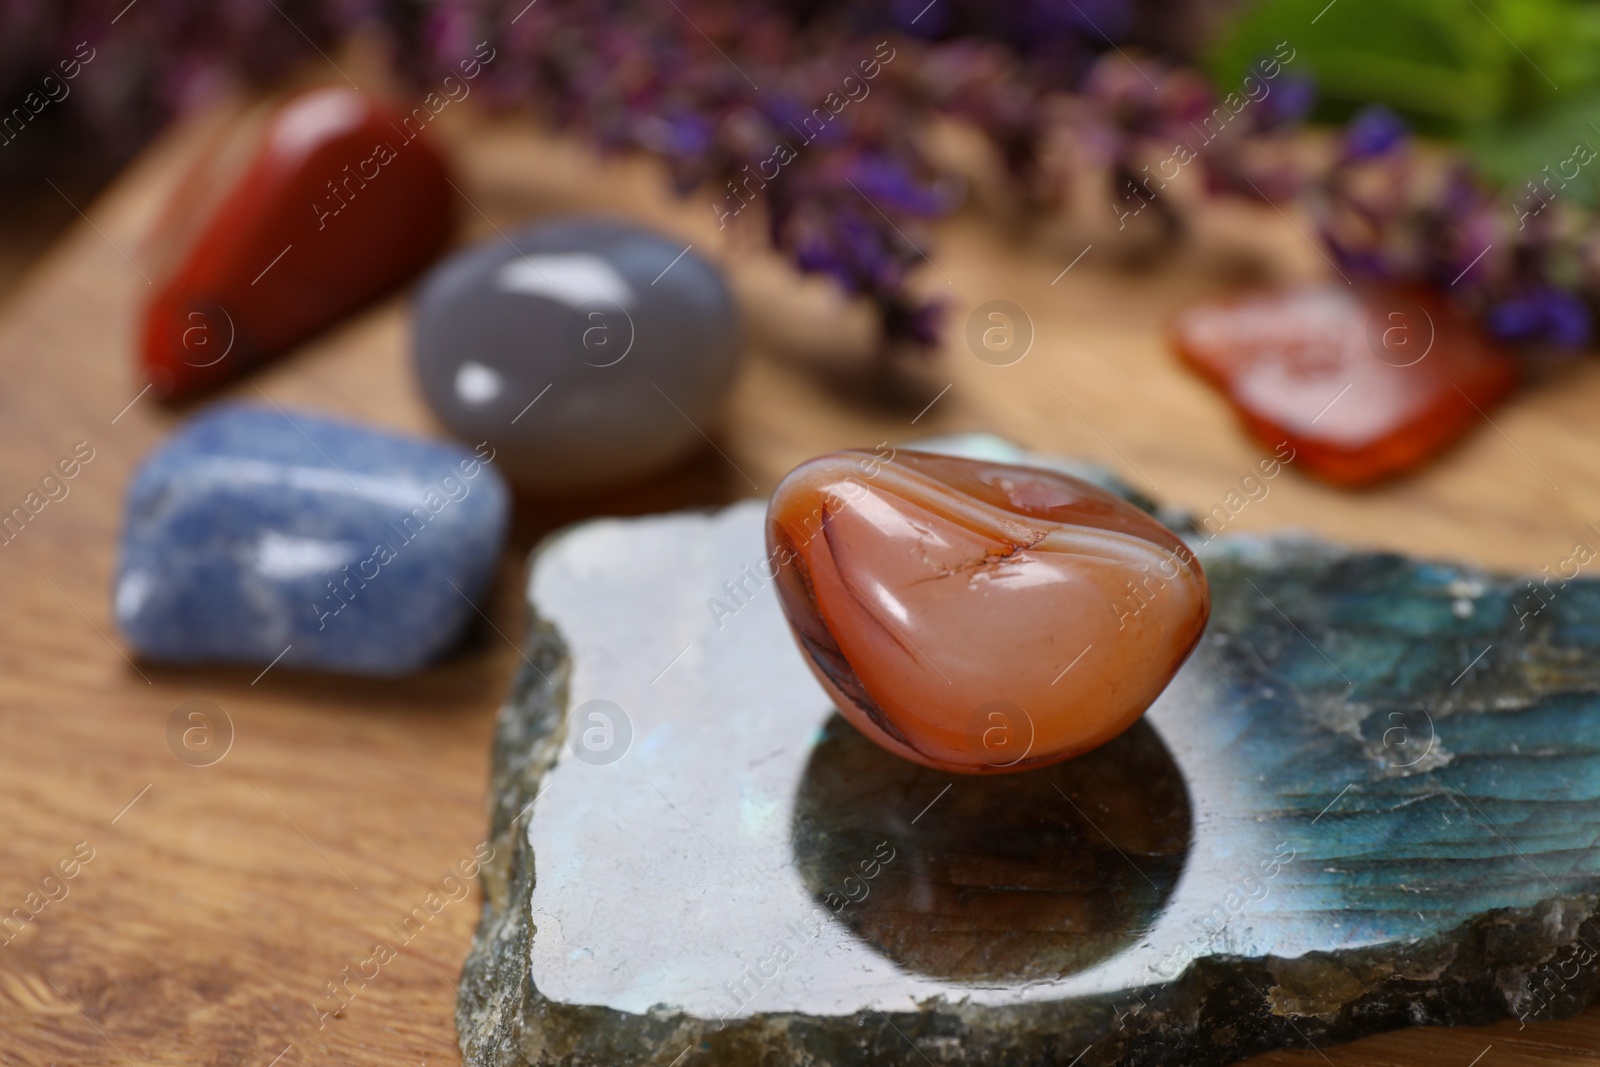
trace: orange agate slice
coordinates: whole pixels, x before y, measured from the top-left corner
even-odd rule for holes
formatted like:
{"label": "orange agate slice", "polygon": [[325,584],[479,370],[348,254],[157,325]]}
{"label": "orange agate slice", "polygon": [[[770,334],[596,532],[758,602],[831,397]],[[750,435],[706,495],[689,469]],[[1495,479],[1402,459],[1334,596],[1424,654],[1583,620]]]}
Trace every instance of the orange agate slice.
{"label": "orange agate slice", "polygon": [[978,774],[1018,771],[1066,760],[1112,740],[1135,722],[1159,695],[1197,644],[1210,613],[1209,589],[1201,567],[1182,540],[1138,507],[1087,482],[1047,470],[901,450],[890,462],[868,452],[842,451],[807,461],[782,480],[769,504],[767,534],[780,602],[814,673],[846,719],[878,744],[912,761],[950,771]]}
{"label": "orange agate slice", "polygon": [[1174,321],[1173,338],[1178,354],[1226,395],[1253,436],[1269,449],[1288,441],[1301,464],[1325,480],[1343,486],[1365,485],[1409,470],[1486,421],[1486,414],[1515,387],[1519,377],[1516,359],[1489,340],[1460,310],[1421,288],[1356,288],[1331,282],[1269,292],[1188,309]]}

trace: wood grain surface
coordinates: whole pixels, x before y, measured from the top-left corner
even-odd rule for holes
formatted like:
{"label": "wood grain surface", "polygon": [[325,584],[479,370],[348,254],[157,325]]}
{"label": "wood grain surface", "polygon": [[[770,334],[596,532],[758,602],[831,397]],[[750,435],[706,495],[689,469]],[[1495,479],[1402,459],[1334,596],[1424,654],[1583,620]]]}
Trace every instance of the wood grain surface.
{"label": "wood grain surface", "polygon": [[[948,340],[915,394],[896,406],[863,400],[835,371],[863,348],[868,319],[816,281],[800,281],[763,252],[755,224],[718,230],[704,199],[674,200],[647,163],[596,159],[577,143],[457,109],[438,124],[459,161],[464,241],[533,216],[576,209],[615,211],[669,230],[729,267],[747,308],[748,350],[726,418],[695,461],[639,490],[584,502],[520,501],[516,531],[479,625],[455,656],[415,678],[380,682],[271,669],[181,670],[128,660],[108,605],[122,494],[133,465],[186,415],[141,397],[132,354],[151,219],[209,126],[234,114],[223,107],[169,133],[105,194],[0,302],[0,511],[10,510],[80,441],[95,450],[63,499],[49,503],[0,554],[0,915],[47,900],[20,933],[0,932],[0,1062],[8,1064],[457,1064],[453,988],[477,917],[478,893],[452,901],[444,875],[484,840],[487,759],[493,715],[518,662],[526,550],[542,532],[578,517],[711,503],[766,492],[793,463],[830,448],[960,429],[991,429],[1032,447],[1099,458],[1159,498],[1208,511],[1260,457],[1216,395],[1178,366],[1162,341],[1165,319],[1184,304],[1254,277],[1315,276],[1324,261],[1273,208],[1217,208],[1185,247],[1127,270],[1112,231],[1017,227],[975,208],[912,238],[930,255],[919,283],[949,304]],[[1551,372],[1494,415],[1494,421],[1422,475],[1358,495],[1326,488],[1289,469],[1237,517],[1232,529],[1308,528],[1340,540],[1531,571],[1566,557],[1582,523],[1600,519],[1600,364],[1591,359]],[[401,294],[360,314],[225,393],[349,416],[384,426],[440,435],[409,373],[407,301]],[[1566,1022],[1394,1033],[1335,1048],[1272,1053],[1256,1063],[1544,1067],[1600,1063],[1600,1009]],[[1037,332],[1029,355],[1010,367],[988,366],[967,350],[963,327],[972,307],[998,297],[1023,307]],[[327,988],[435,891],[444,905],[337,1017],[322,1017]],[[176,759],[166,736],[173,709],[193,698],[215,702],[233,724],[231,749],[210,767]],[[71,880],[44,880],[77,850],[93,852]]]}

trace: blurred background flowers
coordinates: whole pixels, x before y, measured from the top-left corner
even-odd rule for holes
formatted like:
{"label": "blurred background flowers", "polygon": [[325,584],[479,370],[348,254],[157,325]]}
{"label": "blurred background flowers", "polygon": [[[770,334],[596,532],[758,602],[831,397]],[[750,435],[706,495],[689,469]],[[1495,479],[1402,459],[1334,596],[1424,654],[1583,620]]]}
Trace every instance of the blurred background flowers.
{"label": "blurred background flowers", "polygon": [[[1319,11],[1298,0],[1031,0],[1002,6],[971,0],[757,0],[736,5],[718,0],[230,0],[137,0],[120,9],[86,1],[2,0],[0,180],[22,189],[13,226],[72,217],[44,180],[70,192],[92,190],[169,120],[232,85],[267,85],[358,37],[376,45],[397,74],[424,85],[448,72],[485,39],[497,50],[479,99],[581,132],[602,152],[643,151],[661,158],[679,191],[708,190],[729,221],[752,206],[769,241],[802,270],[824,274],[876,306],[887,359],[925,354],[941,328],[941,308],[907,285],[926,248],[917,224],[959,205],[967,186],[929,147],[929,128],[953,118],[982,133],[999,157],[1019,211],[1059,208],[1086,180],[1111,182],[1121,224],[1148,206],[1160,241],[1182,239],[1183,207],[1156,193],[1178,145],[1188,145],[1214,194],[1306,203],[1330,254],[1351,274],[1433,284],[1470,308],[1502,340],[1566,350],[1587,344],[1600,286],[1592,116],[1600,89],[1600,5],[1577,0],[1334,0]],[[1317,136],[1289,135],[1307,117],[1316,121]]]}

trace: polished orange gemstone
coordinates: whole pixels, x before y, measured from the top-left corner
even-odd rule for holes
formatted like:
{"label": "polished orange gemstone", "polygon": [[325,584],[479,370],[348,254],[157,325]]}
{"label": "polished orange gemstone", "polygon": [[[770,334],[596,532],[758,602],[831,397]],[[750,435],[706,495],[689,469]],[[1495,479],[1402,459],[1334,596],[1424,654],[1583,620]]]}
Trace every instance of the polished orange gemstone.
{"label": "polished orange gemstone", "polygon": [[178,397],[204,390],[309,337],[399,283],[438,254],[449,237],[452,218],[452,194],[444,163],[427,141],[422,120],[394,112],[356,89],[337,87],[312,90],[287,101],[268,118],[234,173],[213,157],[230,155],[221,142],[176,190],[154,241],[172,265],[163,272],[144,317],[141,359],[157,396]]}
{"label": "polished orange gemstone", "polygon": [[1004,773],[1055,763],[1095,748],[1129,728],[1158,696],[1195,646],[1209,616],[1209,590],[1200,565],[1179,538],[1136,506],[1091,484],[1053,471],[902,450],[890,459],[857,450],[832,453],[801,464],[780,483],[768,507],[768,543],[782,607],[817,677],[844,717],[876,743],[919,764],[965,773]]}
{"label": "polished orange gemstone", "polygon": [[1191,308],[1174,320],[1173,340],[1179,354],[1227,395],[1251,434],[1270,449],[1287,442],[1301,465],[1334,484],[1358,486],[1409,470],[1471,430],[1517,384],[1517,361],[1485,337],[1459,309],[1423,289],[1364,288],[1330,284],[1287,289]]}

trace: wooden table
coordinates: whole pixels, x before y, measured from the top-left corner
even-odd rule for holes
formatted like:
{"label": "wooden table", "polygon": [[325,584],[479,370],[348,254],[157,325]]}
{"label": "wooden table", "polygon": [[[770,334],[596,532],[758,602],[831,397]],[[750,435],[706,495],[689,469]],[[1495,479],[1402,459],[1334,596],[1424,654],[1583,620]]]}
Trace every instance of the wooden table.
{"label": "wooden table", "polygon": [[[959,429],[993,429],[1031,447],[1100,458],[1154,494],[1199,509],[1218,504],[1259,457],[1215,394],[1177,366],[1160,337],[1168,314],[1251,273],[1290,277],[1325,269],[1319,256],[1271,208],[1214,210],[1194,242],[1135,273],[1118,268],[1114,234],[1020,236],[975,208],[937,227],[921,283],[950,302],[952,329],[919,397],[893,409],[844,394],[819,367],[861,346],[864,319],[817,281],[800,282],[764,253],[755,226],[718,231],[706,203],[673,200],[645,162],[598,162],[578,144],[453,111],[439,124],[462,161],[464,240],[534,215],[582,208],[621,212],[681,234],[699,250],[733,263],[749,313],[749,351],[715,450],[651,487],[609,499],[553,505],[525,500],[482,625],[462,653],[417,677],[387,682],[258,669],[177,670],[127,660],[108,609],[121,497],[132,466],[185,415],[140,396],[131,351],[134,322],[147,295],[142,242],[163,195],[217,113],[175,131],[148,151],[0,304],[0,510],[7,510],[81,440],[95,451],[65,499],[50,503],[0,555],[0,914],[20,906],[82,841],[94,856],[11,942],[0,947],[0,1062],[34,1064],[455,1064],[454,987],[478,910],[476,896],[450,904],[334,1018],[318,1021],[326,984],[357,963],[484,838],[486,769],[492,718],[518,660],[525,553],[539,533],[584,514],[679,507],[767,491],[794,462],[832,447]],[[1303,526],[1337,539],[1531,570],[1566,557],[1582,522],[1600,518],[1600,365],[1589,359],[1522,393],[1475,436],[1421,476],[1359,495],[1329,489],[1289,472],[1237,517],[1235,530]],[[440,434],[408,371],[406,301],[392,298],[227,392],[361,418],[382,426]],[[1600,1009],[1563,1023],[1394,1033],[1339,1048],[1277,1053],[1258,1062],[1502,1067],[1600,1063]],[[1023,306],[1037,329],[1029,356],[1004,369],[974,359],[960,329],[974,305],[999,296]],[[168,749],[167,721],[179,703],[199,697],[222,706],[236,730],[231,750],[214,766],[187,766]]]}

